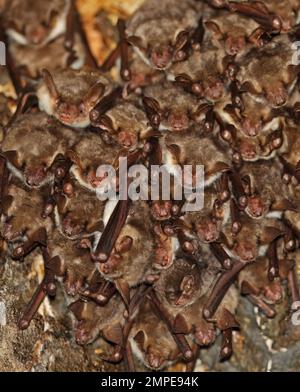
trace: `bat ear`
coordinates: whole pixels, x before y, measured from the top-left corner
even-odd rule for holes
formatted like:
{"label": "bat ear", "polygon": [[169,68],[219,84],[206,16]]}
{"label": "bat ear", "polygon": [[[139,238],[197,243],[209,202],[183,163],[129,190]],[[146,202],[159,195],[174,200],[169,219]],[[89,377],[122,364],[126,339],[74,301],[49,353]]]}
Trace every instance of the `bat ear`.
{"label": "bat ear", "polygon": [[45,84],[51,96],[52,97],[56,100],[59,99],[59,94],[55,83],[53,78],[51,74],[48,69],[43,69],[42,72],[42,76]]}
{"label": "bat ear", "polygon": [[103,95],[105,90],[105,86],[100,82],[97,83],[91,87],[85,96],[83,100],[86,106],[91,107],[89,108],[94,108],[94,107],[99,101]]}
{"label": "bat ear", "polygon": [[81,170],[82,168],[80,163],[80,159],[79,156],[74,152],[76,151],[74,151],[70,149],[69,151],[68,149],[65,155],[67,159],[68,158],[75,164],[80,167]]}
{"label": "bat ear", "polygon": [[134,338],[134,340],[142,351],[146,350],[145,349],[145,345],[146,337],[144,331],[141,330],[134,336],[133,340]]}
{"label": "bat ear", "polygon": [[242,84],[241,89],[243,91],[248,92],[252,94],[258,94],[258,92],[254,86],[252,82],[247,81]]}
{"label": "bat ear", "polygon": [[300,70],[300,66],[298,65],[289,64],[287,68],[289,80],[291,83],[294,79],[296,77],[294,76],[298,74]]}
{"label": "bat ear", "polygon": [[232,313],[228,310],[226,308],[222,308],[220,316],[217,321],[217,325],[220,330],[223,331],[227,329],[235,328],[239,328],[239,324]]}
{"label": "bat ear", "polygon": [[39,228],[41,229],[37,229],[33,234],[31,238],[33,241],[37,242],[42,245],[45,246],[47,246],[47,233],[45,228]]}
{"label": "bat ear", "polygon": [[101,232],[104,230],[104,224],[103,220],[99,219],[101,220],[98,220],[94,225],[88,226],[88,229],[87,227],[89,233]]}
{"label": "bat ear", "polygon": [[253,193],[251,181],[251,177],[248,175],[246,175],[241,178],[241,179],[245,189],[247,189],[247,192],[245,191],[247,194],[252,195]]}
{"label": "bat ear", "polygon": [[18,152],[15,150],[11,150],[7,151],[1,152],[1,156],[2,156],[13,165],[17,167],[20,167],[20,165],[18,161]]}
{"label": "bat ear", "polygon": [[59,256],[56,256],[49,260],[49,265],[51,269],[55,274],[55,275],[60,277],[64,276],[64,275],[66,271],[66,267]]}
{"label": "bat ear", "polygon": [[127,42],[133,46],[136,47],[144,53],[146,52],[146,49],[144,44],[142,38],[133,35],[127,38]]}
{"label": "bat ear", "polygon": [[181,154],[180,147],[176,144],[170,144],[166,146],[167,148],[177,161],[180,162],[180,158]]}
{"label": "bat ear", "polygon": [[83,316],[85,304],[86,303],[81,300],[77,300],[69,305],[69,309],[74,315],[76,319],[76,320],[80,321],[83,320],[84,317]]}
{"label": "bat ear", "polygon": [[11,205],[13,201],[13,197],[12,195],[8,195],[6,196],[5,196],[1,203],[1,207],[0,209],[2,213],[3,211],[5,214]]}
{"label": "bat ear", "polygon": [[210,174],[218,173],[222,173],[227,172],[231,169],[229,165],[227,163],[219,161],[217,161],[212,169]]}
{"label": "bat ear", "polygon": [[284,234],[284,231],[272,226],[267,226],[262,234],[261,240],[263,244],[264,243],[267,244],[272,242]]}
{"label": "bat ear", "polygon": [[223,34],[220,28],[217,23],[216,23],[212,21],[207,21],[204,23],[206,28],[216,36],[216,38],[221,39],[223,35]]}
{"label": "bat ear", "polygon": [[177,51],[183,49],[188,42],[189,38],[189,34],[187,31],[183,30],[176,35],[174,46]]}
{"label": "bat ear", "polygon": [[297,212],[298,210],[296,206],[289,200],[284,198],[284,199],[279,200],[272,203],[271,208],[272,211],[292,211]]}
{"label": "bat ear", "polygon": [[174,333],[181,334],[188,334],[189,332],[188,324],[187,323],[185,319],[181,314],[177,314],[176,318],[175,318],[173,327],[174,331]]}
{"label": "bat ear", "polygon": [[129,286],[127,282],[121,279],[117,279],[115,283],[116,287],[122,298],[127,308],[129,307],[130,301],[130,290]]}
{"label": "bat ear", "polygon": [[124,343],[123,332],[122,327],[120,323],[118,323],[108,327],[103,330],[103,335],[105,339],[109,342],[116,344],[119,346],[124,347]]}

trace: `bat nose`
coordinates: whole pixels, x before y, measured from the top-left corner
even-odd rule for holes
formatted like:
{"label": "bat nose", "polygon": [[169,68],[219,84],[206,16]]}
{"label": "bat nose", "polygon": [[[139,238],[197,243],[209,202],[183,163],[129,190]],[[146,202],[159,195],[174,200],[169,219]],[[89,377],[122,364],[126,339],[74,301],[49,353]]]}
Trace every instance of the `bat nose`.
{"label": "bat nose", "polygon": [[166,45],[165,47],[161,47],[153,49],[151,56],[152,63],[159,69],[165,69],[170,61],[171,57],[170,51],[168,47]]}
{"label": "bat nose", "polygon": [[46,35],[46,31],[44,27],[42,26],[34,26],[36,27],[30,28],[28,29],[27,34],[28,38],[31,43],[36,45],[41,44],[44,40]]}
{"label": "bat nose", "polygon": [[35,186],[39,186],[44,179],[46,175],[44,168],[31,168],[27,170],[25,174],[26,182],[29,186],[33,187]]}
{"label": "bat nose", "polygon": [[162,366],[163,362],[164,362],[162,358],[157,355],[153,353],[149,353],[147,356],[148,362],[151,368],[152,367],[154,369],[158,369]]}
{"label": "bat nose", "polygon": [[243,121],[242,126],[244,131],[248,136],[253,137],[257,136],[261,129],[261,122],[256,122],[251,119],[247,118]]}
{"label": "bat nose", "polygon": [[171,113],[168,119],[169,124],[170,124],[173,129],[178,131],[187,129],[188,128],[189,120],[188,116],[184,113]]}

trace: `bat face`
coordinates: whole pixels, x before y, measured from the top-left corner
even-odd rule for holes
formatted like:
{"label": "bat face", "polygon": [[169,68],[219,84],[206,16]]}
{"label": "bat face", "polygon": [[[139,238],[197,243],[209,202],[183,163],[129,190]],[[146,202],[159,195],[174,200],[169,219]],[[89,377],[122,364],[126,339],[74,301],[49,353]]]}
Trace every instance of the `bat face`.
{"label": "bat face", "polygon": [[[146,63],[157,69],[162,70],[168,68],[172,62],[181,59],[181,55],[178,56],[179,49],[181,49],[178,39],[178,33],[182,31],[191,31],[197,27],[199,17],[200,5],[196,1],[190,0],[185,0],[180,4],[173,0],[169,0],[161,4],[156,0],[152,0],[143,5],[132,15],[127,24],[127,34],[130,41]],[[159,11],[159,6],[164,8]]]}
{"label": "bat face", "polygon": [[78,240],[71,240],[65,236],[63,236],[57,229],[48,235],[47,246],[50,258],[55,259],[55,263],[54,267],[55,273],[58,277],[63,277],[65,291],[69,295],[73,297],[84,289],[86,282],[95,270],[95,266],[91,259],[89,249],[83,248],[80,245]]}
{"label": "bat face", "polygon": [[105,307],[98,307],[90,301],[86,303],[79,300],[75,302],[71,305],[71,309],[77,320],[75,323],[75,338],[77,343],[83,345],[93,342],[99,335],[106,335],[105,331],[111,327],[124,324],[123,313],[125,309],[121,299],[119,296],[114,296]]}
{"label": "bat face", "polygon": [[296,24],[298,19],[299,13],[299,6],[298,2],[294,0],[290,1],[287,0],[282,2],[279,4],[274,0],[270,0],[266,5],[266,6],[270,12],[273,12],[280,18],[282,27],[282,31],[287,32],[291,31]]}
{"label": "bat face", "polygon": [[[204,173],[205,187],[206,187],[214,183],[222,173],[229,169],[231,162],[228,156],[215,138],[203,135],[196,129],[191,129],[185,132],[167,132],[165,138],[165,143],[168,148],[168,153],[170,154],[172,163],[190,165],[195,169],[197,165],[204,166]],[[196,186],[195,181],[196,179],[193,173],[193,186]]]}
{"label": "bat face", "polygon": [[176,132],[185,131],[192,125],[192,116],[198,106],[198,101],[194,96],[186,92],[183,92],[173,84],[168,81],[163,84],[152,85],[144,89],[144,95],[148,98],[155,100],[157,107],[157,113],[160,117],[160,131],[165,129]]}
{"label": "bat face", "polygon": [[72,150],[73,152],[75,165],[71,170],[78,182],[83,186],[93,191],[99,186],[101,186],[102,182],[106,177],[108,173],[102,171],[97,169],[102,165],[109,165],[116,167],[116,162],[119,155],[121,155],[121,147],[115,144],[108,144],[103,141],[101,137],[93,132],[85,131],[86,137],[81,138],[76,144]]}
{"label": "bat face", "polygon": [[[174,362],[178,356],[178,349],[169,331],[164,322],[157,317],[151,308],[148,302],[145,302],[141,307],[132,330],[129,338],[135,355],[147,368],[154,370],[160,370]],[[147,319],[147,323],[143,323],[145,319]]]}
{"label": "bat face", "polygon": [[188,225],[192,227],[192,230],[199,240],[203,243],[209,243],[217,241],[223,226],[227,223],[230,214],[229,209],[229,202],[220,203],[218,200],[218,195],[217,191],[214,186],[212,186],[207,188],[205,195],[204,205],[202,209],[198,212],[194,212],[190,213],[182,219],[189,224]]}
{"label": "bat face", "polygon": [[246,213],[242,213],[240,218],[241,222],[241,229],[238,234],[232,235],[228,233],[228,226],[225,226],[224,231],[230,245],[230,251],[236,259],[246,262],[252,262],[256,260],[258,256],[264,255],[267,249],[267,245],[274,240],[274,236],[278,236],[278,233],[283,232],[284,230],[282,223],[279,219],[270,217],[262,220],[250,218]]}
{"label": "bat face", "polygon": [[155,271],[154,265],[154,233],[148,230],[151,224],[149,211],[146,202],[140,202],[135,204],[130,208],[126,223],[122,229],[113,251],[108,260],[100,265],[100,271],[104,278],[117,281],[119,279],[125,280],[130,287],[134,287],[141,283],[147,274],[150,274]]}
{"label": "bat face", "polygon": [[[246,64],[241,67],[238,77],[239,81],[245,85],[247,90],[262,96],[271,106],[276,107],[284,105],[287,99],[288,89],[292,87],[296,76],[296,67],[291,64],[291,56],[293,56],[292,43],[286,36],[280,36],[262,48],[255,50],[254,48],[247,56]],[[263,78],[262,75],[268,75],[267,78]]]}
{"label": "bat face", "polygon": [[253,286],[253,288],[257,289],[257,295],[262,294],[265,299],[271,304],[277,303],[282,300],[282,288],[278,280],[271,281],[268,279],[268,275],[269,261],[267,257],[259,257],[256,263],[250,265],[242,271],[239,277],[239,286],[243,291],[243,282],[245,281]]}
{"label": "bat face", "polygon": [[132,51],[132,52],[129,56],[130,61],[131,79],[128,83],[128,91],[134,91],[140,88],[146,87],[146,86],[157,83],[164,80],[165,78],[163,71],[156,69],[151,66],[140,57],[136,51]]}
{"label": "bat face", "polygon": [[212,39],[219,45],[224,45],[227,54],[231,56],[235,56],[239,57],[245,54],[249,48],[248,40],[259,26],[255,21],[236,14],[228,14],[221,12],[211,15],[205,21],[205,25],[212,36]]}
{"label": "bat face", "polygon": [[170,68],[169,72],[176,79],[180,77],[180,75],[186,75],[190,82],[192,92],[198,97],[207,99],[210,102],[219,102],[225,97],[225,90],[223,74],[225,71],[222,61],[226,54],[224,53],[220,55],[219,49],[210,43],[206,44],[204,41],[200,51],[196,51],[186,60],[175,64]]}
{"label": "bat face", "polygon": [[98,71],[87,69],[77,70],[67,69],[62,71],[50,73],[47,69],[43,71],[43,79],[40,84],[37,91],[37,95],[39,102],[40,109],[55,117],[63,124],[77,128],[84,128],[91,124],[89,116],[91,111],[105,94],[110,92],[110,81]]}
{"label": "bat face", "polygon": [[233,254],[239,259],[247,262],[251,262],[255,260],[258,255],[258,250],[259,246],[258,243],[259,233],[260,235],[259,229],[260,229],[259,225],[256,225],[249,221],[244,225],[241,230],[235,238],[234,241]]}
{"label": "bat face", "polygon": [[273,116],[271,108],[263,103],[256,100],[248,93],[243,93],[241,96],[242,103],[242,107],[239,112],[235,111],[235,116],[231,116],[230,122],[235,125],[238,130],[242,130],[243,134],[248,137],[254,138],[258,136],[268,132],[269,129],[275,129],[276,125],[279,126],[279,118],[273,120]]}
{"label": "bat face", "polygon": [[18,71],[24,78],[37,79],[41,76],[41,70],[45,68],[51,70],[63,69],[69,66],[73,69],[78,69],[82,67],[85,61],[86,55],[85,48],[79,35],[75,33],[73,51],[72,56],[70,53],[64,46],[65,36],[59,37],[53,41],[49,42],[46,46],[31,47],[25,46],[13,41],[10,44],[10,53],[16,65],[18,65]]}
{"label": "bat face", "polygon": [[107,110],[106,114],[100,117],[98,124],[100,128],[106,130],[111,138],[124,147],[131,150],[136,149],[147,134],[147,132],[151,129],[144,111],[137,106],[134,101],[118,102],[111,110]]}
{"label": "bat face", "polygon": [[202,291],[201,288],[202,282],[201,269],[199,265],[186,259],[176,259],[171,267],[163,272],[162,273],[160,279],[156,285],[156,290],[162,295],[171,306],[178,307],[184,307],[195,301],[195,299],[200,296]]}
{"label": "bat face", "polygon": [[[20,178],[30,187],[38,187],[50,181],[53,176],[50,169],[54,161],[56,156],[60,153],[64,155],[74,142],[75,136],[73,131],[62,126],[56,121],[41,112],[37,114],[25,114],[20,116],[10,127],[2,144],[2,151],[7,157],[11,167],[16,176]],[[40,139],[39,145],[35,142]]]}
{"label": "bat face", "polygon": [[49,233],[53,228],[53,223],[50,217],[45,219],[42,216],[43,209],[46,197],[50,192],[49,186],[46,186],[39,190],[26,188],[16,180],[11,182],[8,188],[9,202],[6,206],[4,213],[5,219],[2,228],[2,235],[5,240],[9,242],[13,242],[24,239],[25,237],[29,238],[34,232],[41,228],[45,228]]}
{"label": "bat face", "polygon": [[248,204],[245,210],[248,215],[253,219],[259,219],[266,216],[270,211],[271,213],[272,206],[276,201],[280,201],[288,197],[288,189],[282,180],[282,177],[280,165],[274,159],[272,162],[268,161],[261,165],[259,160],[257,163],[246,163],[241,167],[240,173],[242,177],[248,176],[250,182],[251,194],[248,200]]}
{"label": "bat face", "polygon": [[85,188],[81,187],[77,181],[73,177],[64,181],[63,190],[63,197],[57,208],[57,213],[56,217],[60,228],[64,235],[72,239],[91,235],[95,232],[99,232],[102,228],[103,224],[103,217],[105,206],[105,202],[98,199],[94,192],[92,192]]}
{"label": "bat face", "polygon": [[70,4],[70,0],[46,0],[42,2],[36,2],[32,0],[14,0],[9,2],[4,15],[5,25],[7,32],[11,39],[22,45],[41,45],[49,42],[65,32],[66,28],[66,20],[68,11]]}

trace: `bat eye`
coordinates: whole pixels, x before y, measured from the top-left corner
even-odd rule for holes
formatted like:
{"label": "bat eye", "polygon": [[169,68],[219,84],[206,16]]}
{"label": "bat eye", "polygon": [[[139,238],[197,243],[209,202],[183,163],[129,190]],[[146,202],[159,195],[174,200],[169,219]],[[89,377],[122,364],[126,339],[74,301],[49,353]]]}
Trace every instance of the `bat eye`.
{"label": "bat eye", "polygon": [[171,292],[171,290],[166,292],[167,298],[168,296],[170,300],[175,300],[177,297],[176,293],[172,290]]}
{"label": "bat eye", "polygon": [[79,112],[80,114],[84,114],[85,112],[85,107],[84,103],[81,103],[79,106]]}
{"label": "bat eye", "polygon": [[166,119],[170,116],[171,112],[170,110],[165,110],[163,113],[163,117]]}

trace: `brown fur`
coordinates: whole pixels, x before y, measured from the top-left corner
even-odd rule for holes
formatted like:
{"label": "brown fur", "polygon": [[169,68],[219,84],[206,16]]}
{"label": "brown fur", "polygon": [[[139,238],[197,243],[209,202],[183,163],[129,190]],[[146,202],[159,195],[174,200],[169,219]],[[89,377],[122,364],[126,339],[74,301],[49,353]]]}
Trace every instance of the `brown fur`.
{"label": "brown fur", "polygon": [[[9,129],[2,144],[2,149],[3,153],[17,149],[17,162],[11,160],[11,164],[21,171],[24,181],[29,182],[34,186],[38,186],[51,178],[51,173],[47,172],[55,158],[60,153],[65,155],[68,150],[75,143],[75,132],[61,125],[55,120],[42,113],[26,114],[20,116],[12,125]],[[39,177],[37,174],[38,170],[42,172]]]}

